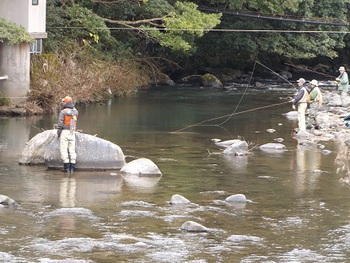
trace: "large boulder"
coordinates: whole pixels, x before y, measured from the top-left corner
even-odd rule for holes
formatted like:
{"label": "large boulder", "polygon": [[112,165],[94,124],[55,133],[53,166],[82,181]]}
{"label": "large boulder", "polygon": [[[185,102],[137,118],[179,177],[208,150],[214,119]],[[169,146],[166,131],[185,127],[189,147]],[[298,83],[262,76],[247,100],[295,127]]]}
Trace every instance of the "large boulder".
{"label": "large boulder", "polygon": [[127,174],[147,175],[159,175],[161,176],[162,174],[157,165],[152,161],[146,158],[139,158],[128,163],[122,167],[120,171]]}
{"label": "large boulder", "polygon": [[50,142],[57,138],[57,134],[55,131],[51,130],[47,130],[47,131],[42,132],[33,137],[26,145],[24,149],[22,151],[19,161],[20,164],[29,165],[44,165],[45,163],[44,156],[46,149],[46,148]]}
{"label": "large boulder", "polygon": [[215,76],[211,74],[208,73],[201,76],[201,83],[204,87],[205,86],[216,88],[222,88],[223,86],[222,82]]}
{"label": "large boulder", "polygon": [[[87,170],[108,170],[119,169],[125,165],[125,157],[120,147],[112,142],[87,134],[76,132],[76,146],[77,158],[76,169]],[[46,164],[49,168],[56,169],[62,168],[62,161],[60,157],[59,144],[59,140],[56,135],[57,130],[48,130],[36,135],[29,141],[24,149],[20,158],[20,164],[25,164],[29,165],[36,164]]]}

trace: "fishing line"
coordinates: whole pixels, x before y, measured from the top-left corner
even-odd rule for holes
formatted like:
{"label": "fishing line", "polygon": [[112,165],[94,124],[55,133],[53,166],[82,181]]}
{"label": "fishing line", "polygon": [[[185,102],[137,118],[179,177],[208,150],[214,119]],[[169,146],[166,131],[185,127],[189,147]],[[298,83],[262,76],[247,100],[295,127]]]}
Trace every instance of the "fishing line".
{"label": "fishing line", "polygon": [[317,74],[322,75],[329,78],[335,79],[335,77],[331,75],[324,73],[309,69],[307,67],[292,65],[294,64],[284,63],[287,65],[297,68],[312,72]]}
{"label": "fishing line", "polygon": [[[285,78],[280,75],[279,74],[268,67],[257,61],[255,61],[254,65],[253,70],[248,83],[240,99],[233,112],[232,113],[221,116],[214,118],[204,120],[198,123],[186,126],[183,128],[176,130],[170,133],[177,133],[186,129],[197,126],[220,126],[224,124],[229,120],[233,117],[232,116],[248,112],[250,112],[258,110],[276,106],[283,105],[289,103],[290,103],[290,101],[274,104],[269,105],[256,108],[243,111],[239,112],[236,112],[242,101],[247,92],[250,83],[251,83],[256,66],[257,63],[270,71],[281,78],[286,81],[294,87],[294,85],[289,81]],[[221,119],[227,117],[227,119],[222,122],[218,124],[214,124],[210,125],[206,124],[207,125],[201,125],[203,124],[211,121]]]}
{"label": "fishing line", "polygon": [[256,61],[258,64],[269,70],[274,74],[276,75],[290,84],[294,87],[293,83],[292,83],[282,76],[268,67],[257,61]]}
{"label": "fishing line", "polygon": [[251,83],[253,77],[253,73],[254,74],[257,61],[255,61],[253,68],[253,70],[250,76],[250,78],[245,90],[240,99],[234,110],[228,118],[216,126],[224,125],[222,124],[224,124],[228,121],[229,121],[236,111],[240,105],[243,99],[246,94],[250,83]]}
{"label": "fishing line", "polygon": [[[193,127],[198,126],[203,123],[208,122],[215,120],[216,120],[230,116],[238,115],[244,113],[251,112],[255,111],[272,107],[283,105],[291,102],[289,101],[288,101],[280,103],[272,104],[265,106],[255,108],[246,110],[239,112],[233,113],[209,119],[205,120],[195,124],[189,125],[185,127],[174,131],[169,133],[177,133],[186,129]],[[210,125],[213,126],[219,126],[217,125]]]}

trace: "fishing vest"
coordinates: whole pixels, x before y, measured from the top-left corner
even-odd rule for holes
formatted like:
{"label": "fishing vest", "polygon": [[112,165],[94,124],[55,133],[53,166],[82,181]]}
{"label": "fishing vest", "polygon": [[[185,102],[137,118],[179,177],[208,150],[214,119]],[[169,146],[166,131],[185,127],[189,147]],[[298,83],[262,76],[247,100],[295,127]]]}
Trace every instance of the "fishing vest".
{"label": "fishing vest", "polygon": [[64,127],[71,130],[71,131],[75,131],[76,127],[77,117],[76,112],[77,111],[69,108],[65,108],[63,111],[64,115],[64,119],[63,121]]}
{"label": "fishing vest", "polygon": [[300,99],[298,103],[303,103],[303,102],[305,103],[310,102],[310,97],[307,89],[305,89],[307,88],[303,86],[301,89],[305,90],[304,91],[303,97]]}
{"label": "fishing vest", "polygon": [[318,89],[318,87],[314,87],[311,92],[310,95],[310,100],[312,101],[316,100],[317,102],[318,98],[319,87]]}

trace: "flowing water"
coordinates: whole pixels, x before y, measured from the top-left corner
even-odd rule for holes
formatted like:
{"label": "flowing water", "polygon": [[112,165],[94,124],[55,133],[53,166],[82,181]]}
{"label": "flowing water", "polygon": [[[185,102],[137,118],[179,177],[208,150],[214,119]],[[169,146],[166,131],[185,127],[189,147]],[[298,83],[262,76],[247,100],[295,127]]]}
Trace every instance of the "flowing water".
{"label": "flowing water", "polygon": [[[116,171],[91,172],[77,171],[71,176],[57,170],[47,170],[45,166],[18,166],[19,156],[26,142],[42,130],[51,129],[57,121],[57,116],[49,116],[10,118],[0,118],[0,194],[9,196],[18,202],[18,207],[6,207],[0,210],[0,262],[217,262],[350,262],[350,194],[348,188],[340,184],[339,180],[343,175],[336,172],[335,160],[340,150],[331,141],[307,146],[299,145],[293,137],[292,131],[296,126],[296,120],[287,119],[283,114],[291,110],[290,104],[250,111],[227,118],[219,118],[211,122],[187,128],[177,133],[172,132],[193,124],[232,113],[242,99],[236,112],[248,110],[286,101],[286,97],[294,95],[286,89],[267,89],[248,93],[242,97],[243,90],[229,91],[207,90],[197,87],[178,86],[141,91],[132,97],[113,100],[105,104],[87,105],[78,105],[79,115],[78,127],[85,133],[96,135],[119,145],[129,161],[142,157],[150,158],[163,172],[163,177],[123,177]],[[214,137],[224,140],[241,138],[249,142],[251,150],[248,156],[227,156],[211,142]],[[277,138],[283,138],[288,151],[280,153],[269,153],[261,151],[257,146],[271,142]],[[181,225],[188,220],[198,222],[211,230],[207,233],[190,233],[181,230]],[[253,203],[230,205],[224,201],[226,197],[237,193],[245,194]],[[195,204],[187,206],[173,206],[168,203],[173,194],[181,194]],[[322,146],[332,152],[326,155],[322,153]],[[276,129],[275,133],[268,133],[266,129]]]}

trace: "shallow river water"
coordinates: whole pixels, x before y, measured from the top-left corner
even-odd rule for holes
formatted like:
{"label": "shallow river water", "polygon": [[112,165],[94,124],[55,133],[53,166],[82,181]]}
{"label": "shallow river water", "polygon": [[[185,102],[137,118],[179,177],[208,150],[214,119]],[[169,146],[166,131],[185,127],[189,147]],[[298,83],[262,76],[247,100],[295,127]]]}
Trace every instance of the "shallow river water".
{"label": "shallow river water", "polygon": [[[9,196],[18,202],[18,207],[8,207],[0,210],[0,262],[226,262],[350,262],[350,193],[348,188],[340,184],[339,179],[345,175],[336,172],[335,160],[339,151],[332,141],[308,146],[299,146],[291,131],[297,126],[296,120],[287,119],[283,114],[291,110],[290,104],[250,111],[227,118],[219,118],[209,123],[186,128],[180,132],[175,131],[200,122],[232,113],[242,99],[236,112],[244,111],[286,101],[294,92],[283,89],[252,91],[242,97],[242,91],[203,90],[198,87],[177,86],[141,91],[133,96],[95,105],[77,105],[79,112],[78,128],[86,133],[95,135],[120,145],[128,161],[142,157],[150,158],[163,172],[163,177],[123,177],[116,171],[91,172],[77,171],[70,176],[60,171],[47,169],[43,166],[19,166],[18,160],[25,143],[42,130],[51,129],[57,121],[57,116],[46,116],[22,118],[0,118],[0,194]],[[221,150],[212,143],[213,138],[224,140],[241,138],[250,143],[251,151],[248,156],[239,157],[222,155]],[[260,150],[257,146],[270,142],[277,138],[283,138],[287,151],[280,153],[267,153]],[[207,233],[190,233],[180,230],[181,225],[188,220],[198,222],[211,230]],[[224,202],[225,198],[239,192],[254,202],[235,206]],[[188,206],[170,206],[169,201],[173,194],[181,194],[195,204]],[[322,147],[332,152],[328,155],[322,153]],[[269,133],[266,129],[276,129],[275,133]]]}

